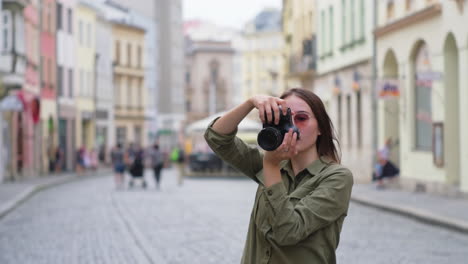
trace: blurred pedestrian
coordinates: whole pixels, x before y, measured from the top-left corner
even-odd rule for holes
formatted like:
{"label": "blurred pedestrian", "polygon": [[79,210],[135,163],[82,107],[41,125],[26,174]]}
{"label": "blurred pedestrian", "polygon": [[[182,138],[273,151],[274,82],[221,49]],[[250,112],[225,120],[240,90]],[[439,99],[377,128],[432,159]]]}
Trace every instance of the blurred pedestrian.
{"label": "blurred pedestrian", "polygon": [[123,188],[124,177],[125,167],[126,167],[125,162],[125,152],[122,147],[122,144],[119,143],[112,149],[111,154],[111,159],[114,170],[114,174],[115,184],[117,189]]}
{"label": "blurred pedestrian", "polygon": [[131,189],[134,185],[134,180],[138,180],[141,181],[142,187],[145,188],[147,187],[147,184],[144,178],[144,153],[142,149],[138,146],[134,148],[133,152],[133,156],[131,164],[129,170],[131,177],[131,178],[129,182],[129,186]]}
{"label": "blurred pedestrian", "polygon": [[392,138],[387,138],[383,146],[378,150],[377,155],[377,162],[374,167],[374,171],[372,176],[372,180],[376,182],[376,188],[381,189],[385,187],[385,179],[391,179],[399,175],[400,170],[390,159],[391,150],[392,146]]}
{"label": "blurred pedestrian", "polygon": [[60,173],[64,164],[64,155],[63,151],[61,147],[57,147],[55,153],[55,172]]}
{"label": "blurred pedestrian", "polygon": [[149,155],[151,162],[151,166],[153,170],[154,174],[156,189],[159,189],[160,187],[161,173],[164,163],[163,155],[159,149],[159,145],[158,144],[154,144],[152,149],[149,151]]}
{"label": "blurred pedestrian", "polygon": [[84,146],[83,146],[79,148],[76,153],[76,170],[78,174],[83,174],[84,171],[86,167],[85,160],[85,153],[86,151]]}
{"label": "blurred pedestrian", "polygon": [[178,181],[177,181],[179,186],[183,185],[184,178],[185,174],[185,155],[183,151],[180,147],[176,146],[172,151],[170,155],[170,158],[173,165],[175,165],[178,172]]}
{"label": "blurred pedestrian", "polygon": [[[340,164],[340,159],[335,142],[336,138],[332,123],[320,98],[309,90],[297,88],[288,90],[279,98],[265,95],[256,95],[213,121],[205,131],[205,138],[213,151],[225,161],[259,184],[252,212],[244,251],[241,263],[245,264],[256,263],[336,263],[336,252],[344,220],[348,210],[353,182],[353,176],[349,169]],[[281,139],[280,145],[273,150],[263,152],[236,137],[237,126],[255,107],[258,111],[263,124],[280,125],[280,114],[289,118],[288,123],[293,123],[297,132],[288,126],[287,131]],[[281,129],[287,126],[282,120]],[[287,117],[288,107],[291,111]]]}
{"label": "blurred pedestrian", "polygon": [[99,165],[98,154],[96,149],[94,148],[92,148],[89,154],[90,164],[90,168],[93,170],[97,170],[97,169]]}

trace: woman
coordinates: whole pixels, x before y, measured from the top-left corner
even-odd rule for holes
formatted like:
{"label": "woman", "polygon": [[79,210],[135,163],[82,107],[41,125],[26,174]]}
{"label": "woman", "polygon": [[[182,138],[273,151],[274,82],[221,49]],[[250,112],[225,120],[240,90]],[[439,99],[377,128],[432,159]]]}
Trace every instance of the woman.
{"label": "woman", "polygon": [[114,179],[115,181],[116,189],[119,189],[123,187],[124,175],[123,175],[125,171],[126,166],[125,163],[125,152],[122,147],[122,144],[118,143],[116,147],[111,151],[111,158],[114,169]]}
{"label": "woman", "polygon": [[[344,219],[347,213],[353,181],[352,173],[341,164],[334,142],[333,126],[320,98],[310,91],[303,89],[292,89],[285,92],[280,98],[259,95],[251,98],[213,121],[205,133],[205,139],[213,150],[224,160],[259,184],[251,217],[242,260],[242,264],[259,263],[336,263],[335,253]],[[258,109],[263,124],[273,119],[278,123],[280,111],[286,114],[286,109],[291,108],[294,124],[299,130],[300,138],[291,130],[285,134],[282,144],[275,150],[262,153],[257,149],[249,146],[235,136],[238,124],[254,108]]]}

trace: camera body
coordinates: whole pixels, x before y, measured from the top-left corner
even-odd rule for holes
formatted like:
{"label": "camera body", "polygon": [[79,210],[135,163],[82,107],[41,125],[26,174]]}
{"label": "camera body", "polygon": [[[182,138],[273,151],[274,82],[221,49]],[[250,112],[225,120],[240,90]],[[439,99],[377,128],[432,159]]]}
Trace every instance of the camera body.
{"label": "camera body", "polygon": [[297,137],[299,140],[299,131],[297,127],[295,127],[293,123],[291,109],[288,107],[287,112],[284,116],[280,108],[280,119],[278,125],[274,125],[274,115],[273,120],[269,123],[264,123],[263,128],[259,133],[257,137],[257,142],[261,148],[267,151],[271,151],[277,149],[282,143],[285,135],[292,127],[293,132],[297,133]]}

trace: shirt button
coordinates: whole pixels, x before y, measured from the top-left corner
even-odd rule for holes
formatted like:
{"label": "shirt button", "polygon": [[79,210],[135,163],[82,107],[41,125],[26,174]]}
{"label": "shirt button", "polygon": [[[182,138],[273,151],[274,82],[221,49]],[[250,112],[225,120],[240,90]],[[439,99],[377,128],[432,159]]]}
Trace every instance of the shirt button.
{"label": "shirt button", "polygon": [[270,196],[274,193],[273,192],[272,190],[268,190],[267,194]]}
{"label": "shirt button", "polygon": [[268,249],[266,252],[267,257],[268,256],[270,255],[270,251]]}

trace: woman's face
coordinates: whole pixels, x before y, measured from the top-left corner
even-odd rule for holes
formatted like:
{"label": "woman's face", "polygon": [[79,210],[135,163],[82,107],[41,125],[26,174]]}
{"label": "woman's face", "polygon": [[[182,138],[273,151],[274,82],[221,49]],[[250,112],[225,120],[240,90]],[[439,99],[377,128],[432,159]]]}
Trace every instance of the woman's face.
{"label": "woman's face", "polygon": [[300,134],[300,138],[297,142],[296,149],[300,152],[307,150],[315,146],[317,138],[320,133],[318,126],[318,123],[311,109],[307,103],[302,99],[294,95],[284,98],[288,107],[292,109],[293,115],[293,121],[295,125],[299,130]]}

